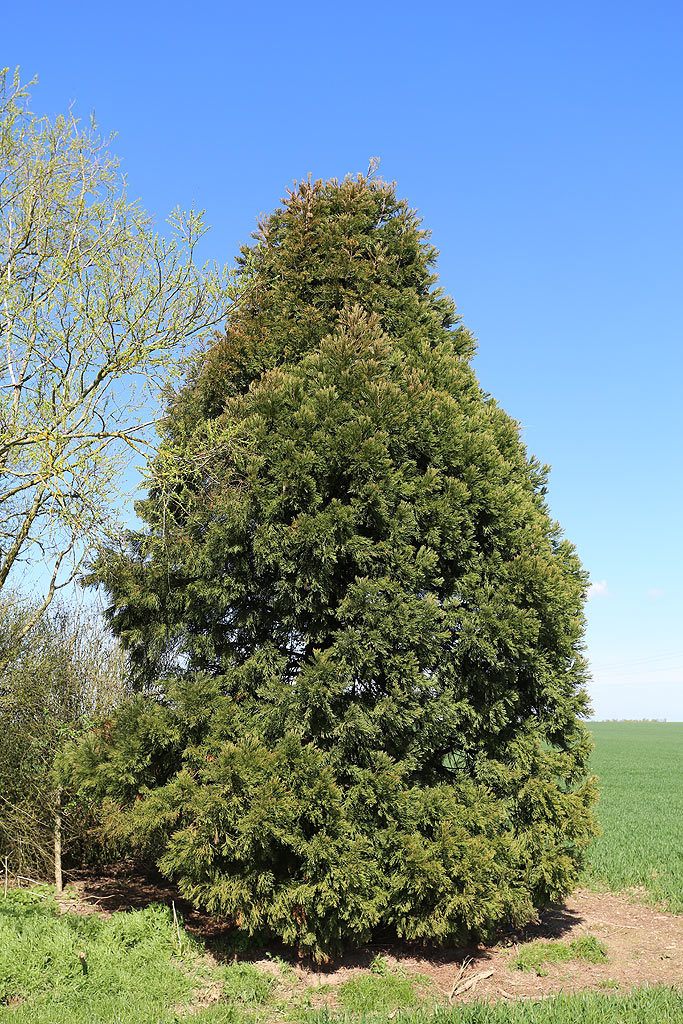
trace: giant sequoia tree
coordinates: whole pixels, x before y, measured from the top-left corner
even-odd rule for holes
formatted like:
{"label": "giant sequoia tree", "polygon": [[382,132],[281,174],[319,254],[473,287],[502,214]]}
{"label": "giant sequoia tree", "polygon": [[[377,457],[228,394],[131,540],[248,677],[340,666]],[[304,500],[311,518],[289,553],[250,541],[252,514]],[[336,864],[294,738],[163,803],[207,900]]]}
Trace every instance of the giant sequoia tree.
{"label": "giant sequoia tree", "polygon": [[252,930],[264,928],[322,959],[345,941],[363,941],[379,928],[412,939],[444,942],[486,934],[503,921],[526,922],[538,906],[569,891],[592,833],[594,788],[585,775],[589,746],[579,718],[586,709],[582,650],[584,571],[544,504],[546,470],[526,454],[516,423],[481,389],[470,364],[474,342],[434,280],[435,252],[415,215],[386,182],[360,178],[300,185],[262,225],[241,258],[248,270],[245,296],[223,334],[191,367],[184,387],[168,406],[156,480],[138,509],[147,527],[129,536],[122,550],[103,552],[91,577],[109,590],[111,625],[130,650],[141,694],[72,756],[83,785],[106,799],[108,829],[156,859],[190,898]]}

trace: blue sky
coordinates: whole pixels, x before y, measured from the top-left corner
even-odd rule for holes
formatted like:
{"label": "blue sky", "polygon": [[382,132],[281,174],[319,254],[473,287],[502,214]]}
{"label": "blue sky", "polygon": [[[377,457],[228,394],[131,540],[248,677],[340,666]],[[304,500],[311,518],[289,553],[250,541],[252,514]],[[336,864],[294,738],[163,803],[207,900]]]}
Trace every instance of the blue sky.
{"label": "blue sky", "polygon": [[294,178],[339,176],[367,168],[370,156],[381,157],[380,170],[420,212],[440,252],[439,276],[480,343],[475,363],[481,382],[521,424],[528,449],[552,465],[549,503],[592,575],[587,637],[594,679],[591,685],[596,717],[683,717],[683,586],[681,582],[683,249],[683,5],[676,3],[387,3],[340,5],[193,3],[46,4],[40,0],[29,9],[5,5],[1,62],[38,77],[33,108],[53,115],[71,104],[84,117],[93,109],[104,132],[117,131],[115,146],[132,189],[160,222],[175,205],[205,207],[212,229],[204,255],[228,263],[254,227],[256,215],[272,209]]}

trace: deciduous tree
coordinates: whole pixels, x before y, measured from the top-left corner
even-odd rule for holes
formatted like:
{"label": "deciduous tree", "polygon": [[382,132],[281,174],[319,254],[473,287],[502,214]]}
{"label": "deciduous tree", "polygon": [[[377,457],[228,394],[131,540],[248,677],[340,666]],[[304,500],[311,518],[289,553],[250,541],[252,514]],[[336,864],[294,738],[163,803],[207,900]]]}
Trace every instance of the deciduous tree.
{"label": "deciduous tree", "polygon": [[26,89],[4,71],[0,77],[0,590],[12,581],[13,570],[25,560],[45,559],[50,568],[45,596],[32,610],[39,617],[56,591],[74,579],[84,553],[111,523],[122,472],[134,450],[146,457],[151,437],[148,421],[158,407],[158,392],[187,340],[221,321],[233,293],[231,276],[215,268],[194,266],[195,251],[205,229],[201,215],[176,211],[171,217],[169,238],[159,237],[147,212],[129,198],[116,159],[93,125],[83,129],[71,112],[51,121],[30,111]]}

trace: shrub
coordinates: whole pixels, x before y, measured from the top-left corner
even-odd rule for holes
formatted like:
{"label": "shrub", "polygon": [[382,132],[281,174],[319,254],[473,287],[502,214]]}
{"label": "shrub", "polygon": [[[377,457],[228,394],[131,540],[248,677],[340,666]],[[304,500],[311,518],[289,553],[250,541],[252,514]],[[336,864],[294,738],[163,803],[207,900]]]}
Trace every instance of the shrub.
{"label": "shrub", "polygon": [[54,603],[20,640],[24,625],[34,610],[30,601],[4,594],[0,606],[0,662],[7,664],[0,674],[0,856],[7,856],[11,872],[47,877],[53,871],[56,803],[60,802],[62,836],[67,858],[85,859],[97,849],[95,822],[87,805],[71,802],[72,793],[64,792],[58,800],[58,781],[55,775],[55,759],[64,743],[91,724],[97,715],[118,705],[125,694],[124,656],[120,646],[106,631],[97,613]]}

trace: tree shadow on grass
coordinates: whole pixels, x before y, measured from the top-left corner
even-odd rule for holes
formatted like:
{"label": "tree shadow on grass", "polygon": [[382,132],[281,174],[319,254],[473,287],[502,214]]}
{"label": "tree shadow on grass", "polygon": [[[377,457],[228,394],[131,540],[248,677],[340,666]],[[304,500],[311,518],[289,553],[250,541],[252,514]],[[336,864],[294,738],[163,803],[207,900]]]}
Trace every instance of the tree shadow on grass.
{"label": "tree shadow on grass", "polygon": [[126,861],[100,873],[86,871],[74,872],[73,879],[78,889],[78,900],[72,909],[82,913],[137,911],[155,902],[170,907],[174,904],[186,930],[194,937],[204,943],[216,959],[223,962],[275,960],[323,975],[345,968],[349,970],[368,969],[377,958],[389,958],[396,963],[424,963],[426,967],[460,967],[467,961],[473,966],[481,966],[491,959],[490,950],[496,945],[508,946],[537,939],[554,940],[562,937],[583,920],[581,915],[561,904],[553,904],[541,911],[538,921],[521,929],[502,931],[492,944],[474,944],[440,948],[404,942],[387,932],[364,946],[344,952],[325,965],[319,965],[278,941],[262,936],[249,936],[233,924],[195,908],[157,872]]}

